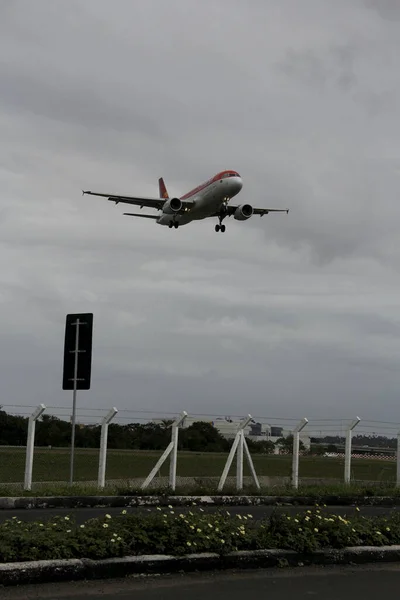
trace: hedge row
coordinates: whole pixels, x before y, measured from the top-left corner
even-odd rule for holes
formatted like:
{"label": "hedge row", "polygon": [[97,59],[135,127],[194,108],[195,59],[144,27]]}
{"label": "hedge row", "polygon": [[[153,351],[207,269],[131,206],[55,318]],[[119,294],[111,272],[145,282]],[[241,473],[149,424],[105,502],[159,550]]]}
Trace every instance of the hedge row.
{"label": "hedge row", "polygon": [[306,553],[321,549],[334,548],[338,549],[350,546],[375,546],[400,544],[400,516],[394,514],[389,517],[363,517],[361,510],[355,517],[349,518],[329,514],[326,509],[317,507],[294,517],[280,513],[261,521],[254,520],[251,513],[244,515],[232,515],[226,510],[206,515],[201,508],[194,507],[189,511],[182,512],[169,507],[164,510],[159,508],[140,515],[128,514],[124,509],[116,518],[106,514],[101,518],[92,519],[78,526],[70,516],[56,517],[47,522],[26,522],[16,516],[0,525],[0,562],[10,562],[46,559],[88,558],[99,559],[131,555],[160,554],[180,555],[202,552],[216,552],[222,555],[235,550],[249,550],[279,548]]}

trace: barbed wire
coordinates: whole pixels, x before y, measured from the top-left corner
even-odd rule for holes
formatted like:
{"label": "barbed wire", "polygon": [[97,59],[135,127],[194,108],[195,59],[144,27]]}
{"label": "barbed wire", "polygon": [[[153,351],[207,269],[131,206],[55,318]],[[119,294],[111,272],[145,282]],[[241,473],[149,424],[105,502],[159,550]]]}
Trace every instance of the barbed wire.
{"label": "barbed wire", "polygon": [[[118,410],[113,422],[153,422],[161,420],[171,420],[177,417],[177,412],[167,411],[123,408]],[[318,434],[321,436],[335,433],[343,435],[352,420],[351,418],[328,418],[324,419],[311,419],[303,431],[304,435]],[[365,434],[372,435],[382,434],[387,436],[387,431],[396,436],[400,429],[400,423],[387,421],[377,421],[366,419],[360,422],[353,432],[353,436]],[[252,420],[257,422],[285,430],[290,429],[293,424],[297,424],[301,419],[285,417],[252,416]],[[93,420],[96,425],[110,409],[106,408],[81,406],[77,410],[77,419]],[[205,413],[189,413],[188,419],[198,418],[229,423],[242,420],[246,415]],[[1,408],[14,409],[8,413],[17,416],[29,416],[37,405],[3,404]],[[70,406],[51,406],[46,407],[47,413],[58,418],[70,419],[72,411]]]}

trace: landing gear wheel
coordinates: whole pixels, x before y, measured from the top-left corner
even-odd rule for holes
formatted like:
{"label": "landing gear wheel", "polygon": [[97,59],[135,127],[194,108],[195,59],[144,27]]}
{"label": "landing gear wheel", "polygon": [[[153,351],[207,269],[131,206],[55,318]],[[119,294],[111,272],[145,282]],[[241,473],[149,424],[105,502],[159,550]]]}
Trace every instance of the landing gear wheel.
{"label": "landing gear wheel", "polygon": [[175,222],[174,225],[175,228],[177,229],[179,226],[179,222]]}
{"label": "landing gear wheel", "polygon": [[174,224],[173,221],[170,221],[168,226],[170,227],[168,228],[172,228]]}
{"label": "landing gear wheel", "polygon": [[218,232],[220,231],[220,227],[222,227],[218,224],[216,225],[215,226],[215,231]]}
{"label": "landing gear wheel", "polygon": [[226,229],[226,226],[225,225],[221,225],[220,228],[221,232],[224,233]]}

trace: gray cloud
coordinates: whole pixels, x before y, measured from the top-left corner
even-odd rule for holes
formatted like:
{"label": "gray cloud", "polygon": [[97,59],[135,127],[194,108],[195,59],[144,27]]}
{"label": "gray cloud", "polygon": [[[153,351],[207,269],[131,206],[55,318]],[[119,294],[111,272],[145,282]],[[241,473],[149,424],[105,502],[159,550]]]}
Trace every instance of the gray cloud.
{"label": "gray cloud", "polygon": [[[7,403],[68,405],[71,395],[60,390],[64,318],[67,312],[94,311],[95,317],[93,389],[79,395],[83,406],[202,412],[290,417],[349,418],[358,413],[370,418],[397,419],[398,311],[400,245],[398,239],[400,165],[398,153],[399,127],[397,60],[400,42],[396,26],[382,17],[374,3],[318,0],[273,2],[182,1],[132,3],[120,0],[113,7],[101,0],[63,4],[40,0],[33,4],[21,1],[2,4],[0,23],[0,161],[1,209],[0,298],[4,317],[0,323],[0,374]],[[226,234],[217,236],[208,220],[174,231],[120,215],[124,210],[98,198],[81,197],[81,189],[120,193],[158,194],[157,180],[162,174],[171,193],[181,194],[223,168],[238,169],[245,183],[239,198],[258,206],[290,207],[289,215],[271,215],[244,223],[229,221]]]}
{"label": "gray cloud", "polygon": [[321,52],[310,48],[298,51],[291,48],[287,50],[285,58],[276,67],[290,77],[297,77],[300,83],[315,86],[318,90],[322,91],[326,90],[328,85],[336,86],[345,91],[351,90],[357,83],[357,79],[354,72],[354,68],[355,48],[350,44],[335,46]]}
{"label": "gray cloud", "polygon": [[396,0],[365,0],[365,5],[370,8],[376,11],[383,19],[396,22],[400,21],[400,7]]}

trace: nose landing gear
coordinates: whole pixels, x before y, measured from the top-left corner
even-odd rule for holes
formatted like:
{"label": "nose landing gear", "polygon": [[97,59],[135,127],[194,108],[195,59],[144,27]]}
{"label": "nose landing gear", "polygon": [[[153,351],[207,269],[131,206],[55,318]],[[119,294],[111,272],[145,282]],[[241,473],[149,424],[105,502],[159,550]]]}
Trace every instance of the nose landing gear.
{"label": "nose landing gear", "polygon": [[177,221],[173,221],[171,220],[168,225],[170,229],[171,228],[175,227],[177,229],[179,226],[179,222]]}
{"label": "nose landing gear", "polygon": [[222,233],[225,232],[226,228],[226,226],[222,224],[217,224],[215,227],[215,231],[217,232],[221,231]]}

